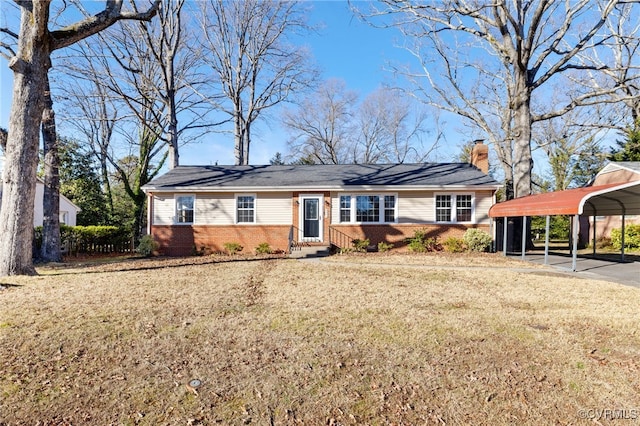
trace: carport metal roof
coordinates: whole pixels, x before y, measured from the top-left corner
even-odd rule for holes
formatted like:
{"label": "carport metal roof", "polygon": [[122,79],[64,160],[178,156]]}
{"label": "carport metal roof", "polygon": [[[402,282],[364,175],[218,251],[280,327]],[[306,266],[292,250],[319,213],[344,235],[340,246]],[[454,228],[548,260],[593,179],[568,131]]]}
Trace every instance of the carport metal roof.
{"label": "carport metal roof", "polygon": [[[624,230],[624,215],[640,215],[640,181],[633,181],[624,183],[614,183],[527,196],[496,204],[489,209],[489,217],[494,218],[505,218],[506,223],[507,217],[525,217],[523,221],[522,242],[522,257],[525,258],[526,217],[531,216],[546,216],[545,245],[545,264],[548,264],[549,242],[549,216],[558,215],[570,215],[576,217],[572,222],[572,270],[576,272],[576,266],[579,226],[578,215],[605,216],[621,215],[623,219],[622,226]],[[504,252],[506,256],[507,227],[505,223],[504,230]],[[621,253],[621,259],[624,260],[624,232]]]}
{"label": "carport metal roof", "polygon": [[635,215],[640,214],[640,181],[617,183],[566,190],[527,196],[496,204],[488,211],[491,218],[506,217],[561,215],[597,215],[601,216],[622,215]]}

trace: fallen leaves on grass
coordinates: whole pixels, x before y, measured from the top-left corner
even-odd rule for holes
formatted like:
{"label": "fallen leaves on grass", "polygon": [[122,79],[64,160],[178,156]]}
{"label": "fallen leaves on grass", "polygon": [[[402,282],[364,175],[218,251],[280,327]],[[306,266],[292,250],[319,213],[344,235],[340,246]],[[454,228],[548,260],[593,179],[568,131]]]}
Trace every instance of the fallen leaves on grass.
{"label": "fallen leaves on grass", "polygon": [[640,352],[638,290],[603,282],[531,275],[504,269],[477,268],[470,270],[424,267],[329,264],[267,259],[242,262],[220,262],[195,259],[136,261],[52,270],[39,277],[16,277],[14,288],[0,293],[0,423],[83,424],[420,424],[504,424],[579,423],[578,409],[611,406],[634,407],[640,389],[638,359]]}

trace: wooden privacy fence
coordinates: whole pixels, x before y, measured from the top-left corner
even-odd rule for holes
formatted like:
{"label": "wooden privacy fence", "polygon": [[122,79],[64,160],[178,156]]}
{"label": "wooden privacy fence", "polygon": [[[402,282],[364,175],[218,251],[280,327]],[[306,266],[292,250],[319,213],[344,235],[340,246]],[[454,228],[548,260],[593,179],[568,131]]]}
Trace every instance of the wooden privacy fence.
{"label": "wooden privacy fence", "polygon": [[[73,227],[61,225],[60,229],[61,247],[62,254],[70,255],[89,254],[134,253],[136,248],[135,243],[135,239],[130,230],[124,228],[113,226],[77,226]],[[42,242],[42,236],[43,228],[41,226],[34,228],[34,239],[33,241],[34,253],[39,253]]]}
{"label": "wooden privacy fence", "polygon": [[88,254],[93,255],[98,254],[127,253],[135,253],[135,242],[133,236],[127,241],[120,241],[115,243],[103,242],[80,241],[71,239],[62,242],[62,247],[61,247],[63,254],[71,255]]}

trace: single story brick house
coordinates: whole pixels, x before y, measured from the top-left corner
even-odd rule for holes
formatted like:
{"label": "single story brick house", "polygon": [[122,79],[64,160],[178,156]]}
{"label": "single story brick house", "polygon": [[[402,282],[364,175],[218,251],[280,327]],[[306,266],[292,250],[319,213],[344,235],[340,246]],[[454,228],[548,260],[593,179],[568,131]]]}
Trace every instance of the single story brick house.
{"label": "single story brick house", "polygon": [[482,145],[473,156],[476,165],[459,163],[320,165],[191,166],[178,166],[142,187],[148,198],[148,232],[160,244],[159,253],[172,256],[189,255],[195,250],[222,251],[225,243],[237,242],[249,252],[262,243],[268,243],[271,248],[288,252],[292,245],[300,244],[351,247],[352,240],[369,238],[373,245],[381,241],[400,245],[418,229],[424,229],[431,235],[442,239],[452,235],[461,237],[468,227],[490,230],[489,208],[495,203],[495,192],[501,185],[487,175],[486,145]]}

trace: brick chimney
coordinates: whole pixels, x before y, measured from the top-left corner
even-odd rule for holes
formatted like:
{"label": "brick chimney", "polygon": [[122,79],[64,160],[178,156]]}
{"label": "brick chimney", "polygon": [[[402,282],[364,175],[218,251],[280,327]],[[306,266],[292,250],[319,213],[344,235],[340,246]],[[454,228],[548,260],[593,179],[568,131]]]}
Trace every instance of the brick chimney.
{"label": "brick chimney", "polygon": [[484,144],[483,139],[479,139],[474,141],[474,145],[471,152],[471,164],[477,168],[484,173],[488,174],[489,169],[488,152],[488,146]]}

